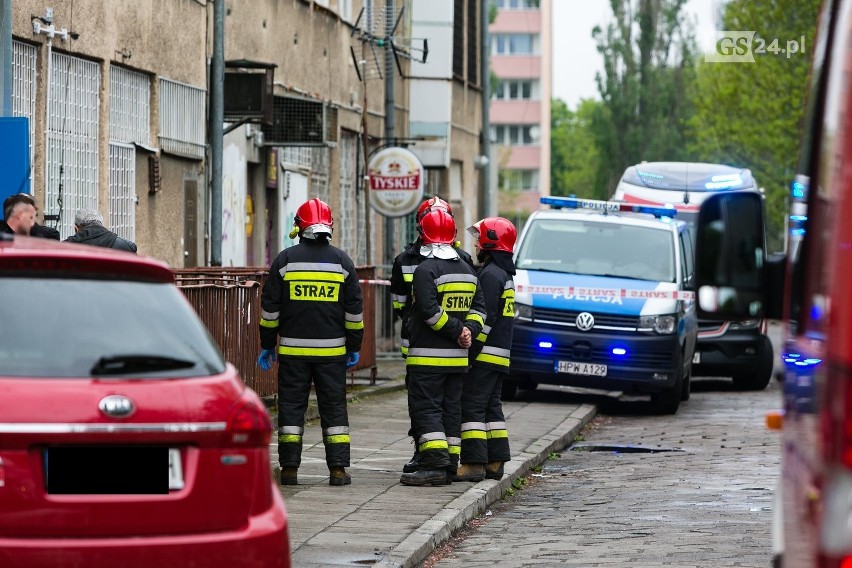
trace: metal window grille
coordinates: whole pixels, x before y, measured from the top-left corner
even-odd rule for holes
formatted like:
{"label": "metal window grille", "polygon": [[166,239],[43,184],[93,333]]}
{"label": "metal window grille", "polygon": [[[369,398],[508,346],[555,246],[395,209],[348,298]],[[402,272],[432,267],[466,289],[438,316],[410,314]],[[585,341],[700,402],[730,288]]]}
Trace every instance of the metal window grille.
{"label": "metal window grille", "polygon": [[357,140],[354,134],[344,131],[341,135],[338,151],[339,165],[339,211],[337,216],[339,220],[338,241],[354,258],[358,239],[356,227],[357,221],[356,199],[354,186],[355,166],[355,155]]}
{"label": "metal window grille", "polygon": [[286,147],[280,147],[279,150],[282,164],[294,166],[298,169],[299,168],[310,169],[312,162],[312,148],[308,147],[288,146]]}
{"label": "metal window grille", "polygon": [[110,72],[110,140],[115,142],[136,143],[146,145],[150,144],[150,82],[147,75],[112,65]]}
{"label": "metal window grille", "polygon": [[32,175],[34,160],[34,143],[35,108],[37,85],[36,79],[37,59],[37,47],[18,41],[13,41],[13,57],[12,66],[13,77],[12,108],[13,116],[24,117],[28,118],[30,162],[30,182],[32,182]]}
{"label": "metal window grille", "polygon": [[46,162],[47,166],[44,215],[60,215],[58,229],[62,239],[73,233],[73,221],[76,211],[81,208],[98,209],[98,141],[100,70],[97,63],[64,54],[53,52],[51,58],[50,94],[47,107],[48,136]]}
{"label": "metal window grille", "polygon": [[190,158],[203,159],[205,155],[205,108],[206,94],[205,90],[170,80],[160,78],[160,112],[159,131],[160,145],[163,151]]}
{"label": "metal window grille", "polygon": [[314,147],[312,153],[311,173],[310,178],[309,197],[317,197],[329,204],[330,199],[329,184],[329,149],[324,147]]}
{"label": "metal window grille", "polygon": [[135,209],[136,205],[135,182],[135,149],[134,145],[111,142],[109,146],[109,208],[107,224],[112,231],[124,238],[135,241]]}

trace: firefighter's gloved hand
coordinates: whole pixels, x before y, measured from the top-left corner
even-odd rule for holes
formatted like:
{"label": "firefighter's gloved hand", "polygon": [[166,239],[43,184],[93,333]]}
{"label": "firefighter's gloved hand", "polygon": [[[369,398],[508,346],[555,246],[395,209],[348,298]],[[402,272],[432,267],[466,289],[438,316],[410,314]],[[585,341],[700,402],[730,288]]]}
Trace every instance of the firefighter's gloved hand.
{"label": "firefighter's gloved hand", "polygon": [[262,370],[266,371],[270,369],[272,365],[272,361],[277,360],[277,353],[273,350],[266,349],[262,349],[259,356],[257,360],[257,364]]}
{"label": "firefighter's gloved hand", "polygon": [[358,362],[360,357],[358,352],[353,352],[351,353],[347,353],[346,360],[346,368],[348,369],[355,366]]}

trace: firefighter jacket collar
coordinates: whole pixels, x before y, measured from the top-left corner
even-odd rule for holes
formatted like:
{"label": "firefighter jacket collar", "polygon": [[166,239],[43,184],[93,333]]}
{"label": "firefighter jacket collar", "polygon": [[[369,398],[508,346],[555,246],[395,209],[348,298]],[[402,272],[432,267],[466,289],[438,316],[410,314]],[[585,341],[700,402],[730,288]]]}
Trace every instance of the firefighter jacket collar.
{"label": "firefighter jacket collar", "polygon": [[450,244],[428,244],[420,247],[420,255],[426,258],[435,258],[447,260],[458,259],[459,255],[455,248]]}

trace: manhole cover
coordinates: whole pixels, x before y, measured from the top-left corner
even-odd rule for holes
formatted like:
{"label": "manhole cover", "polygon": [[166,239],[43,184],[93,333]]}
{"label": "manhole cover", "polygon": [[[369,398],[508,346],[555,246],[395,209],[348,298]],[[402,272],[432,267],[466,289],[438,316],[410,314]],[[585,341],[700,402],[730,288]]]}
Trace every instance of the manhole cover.
{"label": "manhole cover", "polygon": [[606,444],[572,444],[569,449],[573,451],[602,452],[617,453],[660,453],[683,452],[683,450],[674,448],[651,447],[636,445]]}

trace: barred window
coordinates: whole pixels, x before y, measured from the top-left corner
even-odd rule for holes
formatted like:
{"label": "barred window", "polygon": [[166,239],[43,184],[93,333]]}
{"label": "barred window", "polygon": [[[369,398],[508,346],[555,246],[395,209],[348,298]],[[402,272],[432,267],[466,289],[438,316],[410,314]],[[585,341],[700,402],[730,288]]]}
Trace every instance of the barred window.
{"label": "barred window", "polygon": [[206,137],[205,112],[206,90],[166,79],[160,79],[160,116],[159,131],[160,145],[163,151],[190,158],[201,159],[205,158],[205,141]]}
{"label": "barred window", "polygon": [[98,209],[98,169],[99,157],[98,144],[100,69],[97,63],[53,51],[50,82],[51,86],[47,109],[47,172],[44,215],[59,215],[58,231],[63,239],[73,234],[73,220],[78,208]]}
{"label": "barred window", "polygon": [[32,181],[32,170],[34,162],[35,110],[36,93],[37,85],[36,80],[37,48],[32,45],[17,41],[13,41],[13,54],[12,67],[13,75],[12,108],[13,116],[28,118],[30,161],[30,181]]}

